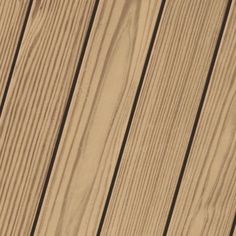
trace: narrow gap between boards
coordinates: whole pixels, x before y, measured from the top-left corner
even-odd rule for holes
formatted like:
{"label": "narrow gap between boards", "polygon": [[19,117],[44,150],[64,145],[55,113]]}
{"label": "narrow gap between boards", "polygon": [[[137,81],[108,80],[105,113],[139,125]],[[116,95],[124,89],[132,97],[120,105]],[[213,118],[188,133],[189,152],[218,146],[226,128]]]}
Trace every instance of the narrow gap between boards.
{"label": "narrow gap between boards", "polygon": [[235,213],[234,217],[230,231],[229,236],[233,236],[236,229],[236,213]]}

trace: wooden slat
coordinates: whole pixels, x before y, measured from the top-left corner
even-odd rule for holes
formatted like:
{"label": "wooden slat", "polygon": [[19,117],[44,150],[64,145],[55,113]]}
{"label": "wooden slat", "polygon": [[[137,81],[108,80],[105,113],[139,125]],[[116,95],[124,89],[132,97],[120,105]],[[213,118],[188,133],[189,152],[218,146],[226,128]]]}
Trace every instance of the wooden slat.
{"label": "wooden slat", "polygon": [[163,235],[165,225],[180,172],[203,90],[221,26],[227,3],[223,0],[195,1],[187,0],[167,1],[160,28],[147,74],[130,131],[106,216],[101,235]]}
{"label": "wooden slat", "polygon": [[218,56],[205,103],[200,120],[182,183],[180,189],[169,230],[169,235],[201,235],[228,236],[231,229],[233,220],[236,212],[236,23],[236,1],[234,1],[231,14],[228,21],[223,40]]}
{"label": "wooden slat", "polygon": [[63,113],[77,65],[89,21],[93,10],[94,0],[59,0],[55,1],[49,0],[36,0],[33,5],[16,65],[9,91],[0,121],[0,210],[0,235],[29,235],[29,233],[40,195],[51,157],[59,126],[61,122]]}
{"label": "wooden slat", "polygon": [[133,1],[121,0],[101,0],[85,58],[81,71],[64,132],[49,186],[36,233],[36,235],[95,235],[99,222],[120,148],[134,97],[141,74],[159,10],[160,0],[137,0]]}
{"label": "wooden slat", "polygon": [[25,18],[28,5],[30,1],[26,0],[1,0],[0,3],[0,104],[1,104],[4,91],[6,85],[7,79],[9,75],[15,52]]}

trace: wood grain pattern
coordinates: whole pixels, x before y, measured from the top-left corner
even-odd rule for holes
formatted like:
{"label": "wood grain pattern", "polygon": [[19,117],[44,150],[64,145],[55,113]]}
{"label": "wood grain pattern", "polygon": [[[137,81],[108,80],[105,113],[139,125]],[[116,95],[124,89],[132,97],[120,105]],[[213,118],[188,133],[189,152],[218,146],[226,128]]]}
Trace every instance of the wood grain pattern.
{"label": "wood grain pattern", "polygon": [[14,54],[16,49],[20,34],[23,24],[25,18],[26,12],[29,2],[28,0],[10,0],[6,1],[2,0],[0,2],[0,103],[1,105],[2,98],[6,83],[10,70],[13,60]]}
{"label": "wood grain pattern", "polygon": [[220,49],[205,103],[200,121],[189,158],[185,173],[180,189],[169,230],[169,235],[197,235],[202,236],[206,235],[223,236],[228,236],[231,229],[233,220],[236,212],[236,62],[236,1],[234,1],[229,18],[221,48]]}
{"label": "wood grain pattern", "polygon": [[152,57],[131,127],[118,174],[104,223],[101,235],[163,235],[164,228],[181,168],[206,79],[226,7],[227,1],[217,0],[201,1],[182,0],[174,1],[168,0],[166,4]]}
{"label": "wood grain pattern", "polygon": [[98,226],[105,201],[127,123],[132,104],[147,53],[151,37],[159,10],[160,0],[139,0],[129,1],[125,0],[113,1],[102,0],[100,3],[84,61],[81,71],[64,132],[62,138],[48,190],[36,232],[36,235],[95,235]]}
{"label": "wood grain pattern", "polygon": [[13,76],[5,106],[0,121],[0,210],[0,235],[29,235],[29,233],[44,181],[52,153],[58,130],[77,64],[84,38],[93,8],[94,1],[82,0],[59,0],[55,1],[49,0],[36,0],[33,4],[29,19]]}

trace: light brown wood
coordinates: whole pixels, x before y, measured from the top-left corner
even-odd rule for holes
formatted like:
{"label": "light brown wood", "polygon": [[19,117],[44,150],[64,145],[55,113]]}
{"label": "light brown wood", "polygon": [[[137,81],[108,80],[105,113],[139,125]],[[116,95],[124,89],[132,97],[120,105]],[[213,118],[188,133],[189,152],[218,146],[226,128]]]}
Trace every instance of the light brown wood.
{"label": "light brown wood", "polygon": [[183,180],[180,189],[169,230],[169,235],[185,235],[202,236],[206,235],[223,236],[228,236],[231,229],[233,220],[236,212],[236,23],[236,1],[234,1],[226,28],[222,45],[220,49],[208,92],[207,96],[191,151]]}
{"label": "light brown wood", "polygon": [[48,189],[37,228],[36,235],[96,235],[96,233],[118,155],[123,138],[132,104],[149,46],[159,9],[160,0],[133,1],[121,0],[101,0],[88,46],[86,54],[68,117],[56,160],[55,166]]}
{"label": "light brown wood", "polygon": [[33,5],[27,26],[7,98],[0,121],[0,223],[0,235],[29,235],[29,233],[51,157],[59,126],[61,122],[63,113],[77,64],[84,38],[93,8],[94,1],[82,0],[59,0],[55,1],[47,0],[35,0]]}
{"label": "light brown wood", "polygon": [[181,0],[175,1],[167,0],[151,61],[134,117],[122,160],[106,216],[101,235],[163,235],[165,225],[182,164],[205,83],[223,18],[226,8],[227,1],[217,0],[201,1]]}
{"label": "light brown wood", "polygon": [[29,2],[28,0],[0,0],[0,103],[1,105],[2,98],[10,70],[13,60],[14,55],[15,53],[22,28],[26,13]]}
{"label": "light brown wood", "polygon": [[[227,9],[231,0],[39,0],[0,0],[0,103],[12,70],[11,82],[0,118],[0,236],[23,236],[27,235],[46,236],[102,235],[115,236],[160,236],[236,236],[232,225],[236,209],[236,0],[232,0],[230,13]],[[186,167],[175,203],[167,234],[163,233],[185,156],[191,142],[191,147]],[[122,145],[124,151],[114,187],[111,182]],[[100,219],[109,193],[113,189],[104,222]],[[141,76],[144,80],[136,108],[134,101]],[[212,58],[222,34],[222,25],[225,30],[215,62]],[[201,98],[205,98],[200,117],[196,115]],[[210,81],[206,96],[202,96],[207,77]],[[42,207],[39,203],[43,188],[46,192]],[[212,75],[208,76],[210,64],[215,66]],[[53,170],[49,168],[57,149]],[[71,86],[78,78],[73,96]],[[45,179],[51,173],[49,185],[45,184]],[[159,25],[157,33],[152,39],[154,28]],[[192,128],[196,119],[199,121],[196,130]],[[60,131],[64,120],[66,121],[62,136]],[[34,220],[36,228],[35,234],[31,231]],[[146,73],[142,73],[144,65],[148,65]],[[102,223],[102,231],[98,235],[98,227]],[[39,219],[34,214],[41,209]],[[160,25],[155,22],[161,16]],[[164,12],[161,6],[165,1]],[[67,106],[69,114],[64,111]]]}

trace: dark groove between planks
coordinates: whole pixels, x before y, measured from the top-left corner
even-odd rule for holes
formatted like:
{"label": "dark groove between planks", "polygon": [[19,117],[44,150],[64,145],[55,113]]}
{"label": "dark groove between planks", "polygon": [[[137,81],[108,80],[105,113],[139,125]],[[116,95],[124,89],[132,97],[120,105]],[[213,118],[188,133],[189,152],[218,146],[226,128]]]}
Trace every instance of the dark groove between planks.
{"label": "dark groove between planks", "polygon": [[55,161],[60,142],[64,128],[67,117],[72,99],[74,94],[75,89],[78,79],[78,77],[80,73],[81,67],[84,57],[88,42],[93,24],[96,14],[99,3],[99,0],[96,0],[94,6],[86,34],[79,59],[75,73],[73,80],[68,98],[63,115],[61,123],[59,127],[59,131],[56,140],[53,152],[49,166],[41,194],[38,205],[33,222],[30,234],[32,236],[34,235],[39,217],[42,207],[45,196],[50,178],[51,174]]}
{"label": "dark groove between planks", "polygon": [[140,94],[143,84],[147,69],[150,59],[153,48],[160,23],[161,19],[163,13],[166,0],[162,0],[162,1],[157,18],[155,25],[150,43],[145,61],[142,72],[141,76],[137,89],[134,99],[129,118],[127,126],[123,140],[119,154],[115,168],[110,186],[107,197],[105,203],[101,218],[96,235],[98,236],[102,233],[101,232],[104,222],[108,208],[112,194],[116,179],[120,165],[124,151],[127,140],[130,130],[133,119],[137,105]]}
{"label": "dark groove between planks", "polygon": [[20,49],[22,42],[25,31],[29,17],[30,13],[32,8],[33,0],[30,0],[28,5],[25,17],[22,28],[20,34],[16,49],[13,59],[10,69],[9,75],[8,76],[7,81],[3,95],[2,100],[1,102],[0,100],[0,118],[2,113],[6,99],[8,93],[12,78],[14,70],[17,60]]}
{"label": "dark groove between planks", "polygon": [[207,76],[202,95],[197,112],[192,130],[189,141],[186,151],[184,159],[175,190],[171,205],[167,219],[165,227],[163,232],[163,236],[166,236],[168,232],[169,227],[173,213],[176,202],[181,184],[186,167],[191,149],[196,131],[199,121],[203,107],[205,99],[213,71],[215,64],[222,39],[224,31],[228,17],[230,11],[232,0],[229,0],[226,8],[221,27],[217,40],[215,48],[211,62]]}
{"label": "dark groove between planks", "polygon": [[232,225],[229,235],[229,236],[233,236],[234,232],[236,229],[236,212],[235,214]]}

